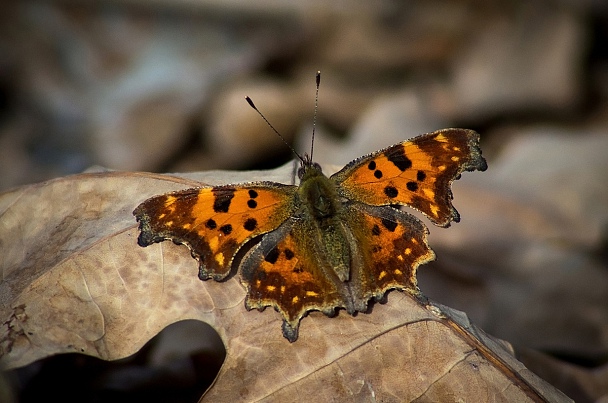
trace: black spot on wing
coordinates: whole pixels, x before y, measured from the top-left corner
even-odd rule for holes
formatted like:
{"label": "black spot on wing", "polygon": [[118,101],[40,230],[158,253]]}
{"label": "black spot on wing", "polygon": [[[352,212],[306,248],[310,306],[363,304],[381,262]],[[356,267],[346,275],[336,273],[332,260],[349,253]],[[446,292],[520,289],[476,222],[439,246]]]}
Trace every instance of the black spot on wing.
{"label": "black spot on wing", "polygon": [[410,168],[412,164],[411,160],[407,157],[405,153],[405,149],[403,145],[398,145],[393,148],[385,153],[385,155],[389,161],[393,163],[400,171],[404,171]]}
{"label": "black spot on wing", "polygon": [[372,228],[372,235],[376,236],[380,235],[381,232],[379,227],[378,225],[374,225]]}
{"label": "black spot on wing", "polygon": [[243,226],[247,231],[252,231],[256,229],[258,224],[257,225],[257,220],[253,218],[248,218],[245,222]]}
{"label": "black spot on wing", "polygon": [[384,227],[391,232],[394,232],[398,224],[395,222],[384,218],[381,220]]}
{"label": "black spot on wing", "polygon": [[407,182],[406,186],[408,190],[414,192],[418,190],[418,186],[417,182],[409,181],[411,182]]}
{"label": "black spot on wing", "polygon": [[384,189],[384,194],[390,198],[395,198],[397,197],[399,192],[398,191],[394,186],[386,186]]}
{"label": "black spot on wing", "polygon": [[275,264],[279,257],[280,253],[278,249],[276,247],[269,251],[269,252],[265,257],[265,261],[266,261],[272,264]]}
{"label": "black spot on wing", "polygon": [[218,229],[225,235],[229,235],[232,231],[233,230],[232,226],[233,225],[227,224],[222,226]]}
{"label": "black spot on wing", "polygon": [[234,197],[235,189],[233,188],[213,188],[212,192],[215,198],[213,208],[214,212],[219,213],[224,213],[228,212],[231,204],[231,202]]}

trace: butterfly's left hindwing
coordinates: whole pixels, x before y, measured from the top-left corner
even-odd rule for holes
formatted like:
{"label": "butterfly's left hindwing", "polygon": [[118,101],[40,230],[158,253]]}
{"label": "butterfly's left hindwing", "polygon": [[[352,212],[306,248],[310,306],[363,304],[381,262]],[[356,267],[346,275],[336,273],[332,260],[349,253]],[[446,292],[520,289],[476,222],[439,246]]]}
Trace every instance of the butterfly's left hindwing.
{"label": "butterfly's left hindwing", "polygon": [[310,310],[319,310],[331,316],[338,307],[347,307],[342,295],[346,289],[346,284],[342,283],[320,255],[314,253],[315,245],[305,222],[299,219],[290,219],[275,231],[264,235],[261,241],[246,254],[241,264],[241,279],[248,291],[245,302],[247,309],[262,309],[267,306],[274,306],[283,315],[283,335],[292,342],[297,339],[300,319]]}
{"label": "butterfly's left hindwing", "polygon": [[400,143],[358,159],[349,164],[330,178],[336,183],[340,196],[371,205],[405,205],[416,209],[424,214],[435,224],[444,227],[449,226],[452,221],[459,221],[459,214],[452,205],[451,183],[464,171],[485,170],[487,166],[479,148],[479,136],[475,131],[464,129],[445,129],[422,135],[411,140]]}
{"label": "butterfly's left hindwing", "polygon": [[234,255],[247,240],[276,228],[291,215],[295,187],[271,182],[263,182],[239,185],[195,188],[178,191],[150,198],[138,206],[134,213],[140,223],[141,232],[138,241],[142,247],[167,239],[189,246],[193,256],[199,260],[199,276],[203,279],[212,278],[219,281],[229,274]]}

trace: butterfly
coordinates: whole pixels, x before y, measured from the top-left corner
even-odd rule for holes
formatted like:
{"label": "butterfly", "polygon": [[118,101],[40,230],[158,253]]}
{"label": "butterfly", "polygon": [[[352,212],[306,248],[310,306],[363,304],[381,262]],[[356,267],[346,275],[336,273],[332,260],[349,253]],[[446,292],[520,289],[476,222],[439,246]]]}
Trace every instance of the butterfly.
{"label": "butterfly", "polygon": [[291,342],[297,341],[301,319],[310,311],[317,310],[332,317],[340,307],[350,314],[366,311],[370,299],[381,300],[387,291],[395,288],[418,296],[416,268],[436,258],[427,241],[428,229],[419,219],[400,210],[399,206],[408,206],[422,213],[436,226],[446,227],[460,218],[452,203],[451,183],[464,171],[485,170],[488,166],[481,154],[478,132],[465,129],[443,129],[405,141],[356,159],[328,178],[308,154],[301,157],[298,172],[299,186],[266,181],[214,186],[203,186],[155,196],[141,203],[133,212],[139,224],[138,245],[145,246],[168,239],[186,245],[199,263],[199,279],[221,281],[230,274],[237,252],[252,240],[257,242],[242,257],[238,265],[241,281],[246,289],[245,307],[249,310],[272,306],[282,315],[282,334]]}

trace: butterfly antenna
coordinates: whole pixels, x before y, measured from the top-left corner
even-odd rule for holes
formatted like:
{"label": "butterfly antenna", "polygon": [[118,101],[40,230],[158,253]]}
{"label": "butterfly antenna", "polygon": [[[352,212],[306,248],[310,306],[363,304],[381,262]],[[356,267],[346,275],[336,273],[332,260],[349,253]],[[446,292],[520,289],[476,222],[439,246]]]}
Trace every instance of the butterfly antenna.
{"label": "butterfly antenna", "polygon": [[313,120],[312,138],[311,143],[310,159],[312,162],[313,158],[314,144],[315,135],[316,123],[318,106],[319,90],[321,74],[320,71],[317,71],[316,76],[316,89],[315,102]]}
{"label": "butterfly antenna", "polygon": [[279,137],[287,146],[303,163],[305,162],[304,158],[297,153],[297,152],[285,139],[274,127],[268,120],[257,108],[249,96],[244,97],[248,103],[262,118],[266,123]]}

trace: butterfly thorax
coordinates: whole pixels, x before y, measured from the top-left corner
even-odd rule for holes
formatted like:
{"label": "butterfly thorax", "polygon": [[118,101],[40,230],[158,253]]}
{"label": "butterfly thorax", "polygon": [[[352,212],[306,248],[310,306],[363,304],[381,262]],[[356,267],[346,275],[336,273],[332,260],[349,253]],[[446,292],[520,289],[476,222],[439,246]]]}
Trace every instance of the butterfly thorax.
{"label": "butterfly thorax", "polygon": [[321,167],[317,164],[305,165],[301,178],[301,182],[298,191],[299,195],[304,207],[310,215],[316,219],[321,221],[335,217],[341,206],[335,186],[322,172]]}

